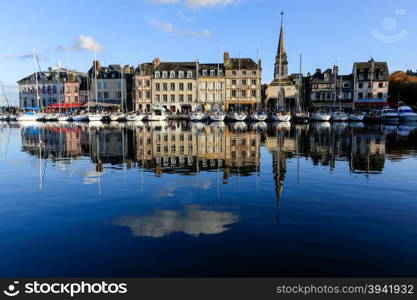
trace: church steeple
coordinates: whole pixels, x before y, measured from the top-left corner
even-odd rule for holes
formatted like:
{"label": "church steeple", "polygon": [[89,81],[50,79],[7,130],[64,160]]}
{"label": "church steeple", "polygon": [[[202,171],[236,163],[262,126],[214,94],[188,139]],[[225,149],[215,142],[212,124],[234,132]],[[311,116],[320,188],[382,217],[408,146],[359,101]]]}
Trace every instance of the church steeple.
{"label": "church steeple", "polygon": [[288,64],[287,55],[285,49],[284,31],[283,26],[283,19],[284,13],[285,12],[281,11],[281,24],[279,40],[277,53],[275,61],[274,79],[277,80],[281,80],[287,78],[288,74]]}

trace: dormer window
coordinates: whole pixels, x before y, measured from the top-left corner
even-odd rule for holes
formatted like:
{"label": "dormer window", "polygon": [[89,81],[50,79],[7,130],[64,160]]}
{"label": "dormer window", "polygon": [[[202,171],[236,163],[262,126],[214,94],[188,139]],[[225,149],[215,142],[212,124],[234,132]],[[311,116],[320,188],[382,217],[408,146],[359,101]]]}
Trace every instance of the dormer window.
{"label": "dormer window", "polygon": [[188,71],[187,74],[187,78],[192,78],[192,71]]}
{"label": "dormer window", "polygon": [[246,71],[242,71],[242,75],[246,75]]}
{"label": "dormer window", "polygon": [[167,78],[168,77],[168,73],[169,72],[165,71],[163,72],[162,73],[162,78]]}
{"label": "dormer window", "polygon": [[172,71],[170,73],[170,78],[175,78],[175,73],[176,72]]}
{"label": "dormer window", "polygon": [[145,70],[141,70],[141,74],[144,75],[145,75],[146,71]]}
{"label": "dormer window", "polygon": [[236,71],[232,71],[232,75],[235,76],[237,75],[237,72]]}
{"label": "dormer window", "polygon": [[210,70],[210,76],[215,76],[215,70]]}
{"label": "dormer window", "polygon": [[115,78],[115,74],[112,74],[112,78],[114,79]]}
{"label": "dormer window", "polygon": [[223,76],[223,70],[218,70],[218,76]]}
{"label": "dormer window", "polygon": [[178,77],[180,78],[184,78],[184,72],[183,71],[179,71]]}
{"label": "dormer window", "polygon": [[158,71],[156,72],[155,73],[155,78],[160,78],[160,72]]}
{"label": "dormer window", "polygon": [[202,70],[203,76],[207,76],[208,75],[207,70],[203,70],[203,72]]}

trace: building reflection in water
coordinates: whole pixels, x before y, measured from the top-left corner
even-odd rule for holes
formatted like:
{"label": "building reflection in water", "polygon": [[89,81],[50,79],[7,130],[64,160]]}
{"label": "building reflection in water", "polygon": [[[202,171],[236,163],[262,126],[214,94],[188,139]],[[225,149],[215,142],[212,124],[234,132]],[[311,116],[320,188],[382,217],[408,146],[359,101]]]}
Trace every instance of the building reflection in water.
{"label": "building reflection in water", "polygon": [[278,207],[282,198],[287,169],[286,160],[297,160],[297,176],[301,184],[300,157],[308,158],[314,165],[329,166],[331,170],[335,170],[337,161],[344,161],[348,162],[350,173],[378,174],[383,171],[386,158],[399,159],[411,149],[416,149],[416,125],[387,126],[340,123],[313,123],[309,125],[296,125],[288,123],[273,123],[254,126],[243,123],[226,124],[222,123],[205,124],[201,123],[178,122],[144,123],[140,122],[134,124],[112,123],[108,124],[44,123],[21,124],[22,150],[36,157],[41,161],[46,159],[64,164],[83,157],[89,157],[95,165],[95,171],[85,174],[85,184],[99,182],[101,174],[108,168],[122,169],[139,168],[147,172],[152,172],[157,176],[172,173],[191,175],[204,171],[217,171],[225,184],[233,176],[244,176],[259,175],[261,146],[266,148],[272,155],[272,170]]}

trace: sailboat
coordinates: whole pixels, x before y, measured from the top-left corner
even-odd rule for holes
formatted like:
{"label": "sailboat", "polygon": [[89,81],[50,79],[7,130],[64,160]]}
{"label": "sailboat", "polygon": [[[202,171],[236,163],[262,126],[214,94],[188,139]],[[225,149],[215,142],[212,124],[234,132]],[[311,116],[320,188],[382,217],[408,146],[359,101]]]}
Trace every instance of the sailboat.
{"label": "sailboat", "polygon": [[197,106],[196,111],[192,112],[192,113],[189,118],[190,121],[196,122],[203,121],[207,119],[207,115],[202,111],[200,106],[199,103],[200,103],[199,90],[200,89],[199,82],[198,77],[199,79],[199,62],[197,58],[196,63],[196,78],[197,92]]}
{"label": "sailboat", "polygon": [[304,112],[302,109],[301,104],[301,94],[302,74],[302,54],[300,54],[300,69],[299,80],[297,98],[297,102],[295,110],[293,113],[292,118],[295,122],[302,123],[308,123],[310,119],[310,116],[308,112]]}
{"label": "sailboat", "polygon": [[240,52],[239,54],[239,58],[238,77],[238,87],[237,91],[238,101],[238,107],[237,111],[231,111],[227,116],[228,119],[232,121],[234,121],[241,122],[246,120],[247,116],[244,112],[241,112],[240,107],[240,88],[241,82],[240,78],[241,72],[241,63]]}
{"label": "sailboat", "polygon": [[10,106],[8,100],[3,83],[0,80],[0,84],[2,91],[7,107],[7,112],[4,112],[2,108],[2,110],[0,116],[0,120],[13,121],[15,121],[17,117],[17,116],[10,112]]}
{"label": "sailboat", "polygon": [[[336,83],[337,81],[337,74],[334,74],[335,78],[334,88],[335,94],[335,102],[338,97],[339,99],[339,108],[334,111],[331,116],[331,119],[336,122],[345,122],[349,120],[349,117],[344,111],[341,107],[341,93],[338,94],[337,91]],[[340,87],[340,92],[342,88],[342,80],[341,78]]]}
{"label": "sailboat", "polygon": [[[127,121],[125,112],[119,111],[115,113],[112,113],[109,115],[110,121]],[[123,92],[123,68],[121,64],[120,67],[120,87],[121,91],[120,91],[122,106],[122,107],[124,111],[125,104]]]}
{"label": "sailboat", "polygon": [[353,85],[354,85],[353,91],[352,108],[352,112],[349,116],[349,121],[354,122],[362,122],[364,119],[364,115],[361,113],[356,111],[355,108],[355,98],[356,92],[357,74],[356,65],[355,63],[354,74],[354,81]]}
{"label": "sailboat", "polygon": [[[212,111],[209,115],[210,120],[214,122],[221,122],[225,120],[226,116],[226,115],[222,109],[221,110],[222,105],[221,102],[223,98],[222,93],[220,93],[220,98],[219,95],[218,90],[220,82],[217,82],[216,87],[216,93],[215,95],[216,99],[215,99],[217,103],[218,98],[220,100],[218,104],[217,105],[217,110]],[[219,60],[219,52],[217,48],[217,51],[218,67],[217,74],[219,74],[220,67]]]}
{"label": "sailboat", "polygon": [[102,121],[103,119],[103,115],[99,113],[98,114],[97,108],[98,102],[97,104],[98,99],[97,80],[97,62],[96,53],[95,51],[94,69],[93,68],[94,74],[94,78],[95,82],[94,87],[95,85],[95,95],[96,109],[95,113],[88,113],[87,116],[89,121],[92,122]]}
{"label": "sailboat", "polygon": [[36,96],[36,100],[38,107],[37,107],[32,110],[25,113],[21,114],[17,117],[17,121],[36,121],[41,120],[45,118],[45,114],[40,112],[35,111],[40,109],[40,105],[41,107],[40,101],[39,90],[38,75],[36,62],[37,60],[36,51],[37,50],[33,49],[33,54],[35,70],[35,82]]}
{"label": "sailboat", "polygon": [[[262,109],[260,101],[257,105],[257,110],[250,115],[250,120],[257,122],[265,122],[268,117],[268,116]],[[259,56],[259,51],[257,56],[258,64],[257,73],[258,75],[260,71],[259,69],[260,65]],[[259,92],[259,84],[258,80],[256,80],[257,84],[257,89]]]}
{"label": "sailboat", "polygon": [[312,113],[311,118],[314,121],[324,122],[328,122],[331,118],[331,116],[326,110],[322,109],[318,109],[316,112]]}

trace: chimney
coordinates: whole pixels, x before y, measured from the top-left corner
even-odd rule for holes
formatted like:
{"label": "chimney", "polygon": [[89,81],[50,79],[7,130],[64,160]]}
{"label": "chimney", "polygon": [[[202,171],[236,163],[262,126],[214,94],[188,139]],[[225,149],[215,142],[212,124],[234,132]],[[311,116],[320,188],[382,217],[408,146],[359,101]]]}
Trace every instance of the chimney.
{"label": "chimney", "polygon": [[230,63],[230,56],[229,52],[224,52],[224,64],[226,65]]}
{"label": "chimney", "polygon": [[154,58],[154,59],[152,63],[153,63],[153,67],[156,68],[160,65],[160,58],[158,57],[156,58]]}
{"label": "chimney", "polygon": [[96,72],[97,75],[99,71],[101,66],[100,61],[96,60],[93,61],[93,66],[94,70],[92,70]]}

